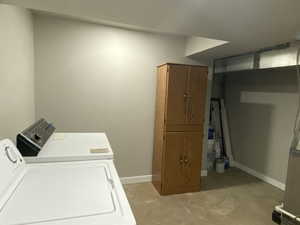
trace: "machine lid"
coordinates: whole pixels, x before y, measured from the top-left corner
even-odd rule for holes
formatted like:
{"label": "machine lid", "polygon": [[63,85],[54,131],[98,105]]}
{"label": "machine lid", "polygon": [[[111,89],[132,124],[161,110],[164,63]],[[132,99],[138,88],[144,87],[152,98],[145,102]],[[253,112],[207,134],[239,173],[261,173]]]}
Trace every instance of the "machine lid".
{"label": "machine lid", "polygon": [[115,188],[114,182],[115,178],[111,176],[111,172],[107,163],[104,159],[103,161],[91,162],[48,163],[27,165],[26,173],[21,181],[0,212],[0,224],[10,225],[41,224],[53,221],[72,221],[72,219],[88,217],[103,218],[113,215],[112,219],[121,218],[123,210],[120,209],[120,204],[119,190]]}
{"label": "machine lid", "polygon": [[19,178],[25,170],[25,163],[22,157],[19,152],[16,148],[12,141],[8,139],[5,139],[0,141],[0,179],[1,177],[0,186],[0,211],[5,201],[6,203],[8,196],[9,198],[9,193],[8,193],[13,187],[15,183]]}
{"label": "machine lid", "polygon": [[74,161],[88,160],[105,159],[113,159],[113,153],[109,142],[105,133],[54,133],[36,157],[25,157],[25,160],[32,163],[37,162],[51,162]]}

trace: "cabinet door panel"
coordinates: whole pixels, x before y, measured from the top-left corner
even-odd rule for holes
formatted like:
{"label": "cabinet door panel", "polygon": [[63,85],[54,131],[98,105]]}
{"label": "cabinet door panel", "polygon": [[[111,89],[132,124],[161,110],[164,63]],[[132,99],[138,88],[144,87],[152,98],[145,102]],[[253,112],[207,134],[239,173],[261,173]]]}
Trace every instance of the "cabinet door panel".
{"label": "cabinet door panel", "polygon": [[202,152],[202,136],[200,132],[166,132],[165,159],[165,173],[163,187],[163,194],[171,194],[187,192],[199,191],[200,189],[201,170]]}
{"label": "cabinet door panel", "polygon": [[166,117],[167,121],[167,124],[185,124],[187,119],[187,100],[186,96],[187,90],[187,83],[188,79],[189,67],[188,66],[176,65],[171,65],[169,68],[168,91],[167,115]]}
{"label": "cabinet door panel", "polygon": [[185,174],[185,184],[189,186],[197,186],[200,188],[201,169],[202,159],[202,141],[203,137],[202,136],[202,132],[186,132],[185,134],[186,140],[184,156],[185,163],[184,164],[185,170],[184,168]]}
{"label": "cabinet door panel", "polygon": [[188,123],[191,124],[203,124],[204,120],[205,108],[206,99],[207,77],[207,68],[201,67],[192,67],[190,72],[189,83],[189,94],[190,96],[188,106]]}
{"label": "cabinet door panel", "polygon": [[166,140],[165,149],[165,177],[163,187],[165,193],[174,193],[180,187],[184,186],[185,178],[185,174],[186,176],[184,169],[182,165],[183,163],[183,156],[185,145],[186,145],[185,134],[184,132],[167,132],[165,142]]}

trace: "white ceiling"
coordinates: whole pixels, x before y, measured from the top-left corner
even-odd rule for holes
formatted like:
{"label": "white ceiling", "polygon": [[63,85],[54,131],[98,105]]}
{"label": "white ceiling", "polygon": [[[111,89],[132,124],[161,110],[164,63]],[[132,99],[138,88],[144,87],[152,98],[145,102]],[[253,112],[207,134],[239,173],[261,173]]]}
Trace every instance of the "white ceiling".
{"label": "white ceiling", "polygon": [[2,2],[17,4],[28,8],[61,14],[101,23],[108,24],[116,24],[120,26],[134,27],[140,29],[191,36],[197,36],[228,41],[231,43],[204,52],[198,55],[199,57],[210,58],[217,58],[242,53],[277,44],[293,40],[300,29],[300,0],[122,0],[42,0],[3,0]]}

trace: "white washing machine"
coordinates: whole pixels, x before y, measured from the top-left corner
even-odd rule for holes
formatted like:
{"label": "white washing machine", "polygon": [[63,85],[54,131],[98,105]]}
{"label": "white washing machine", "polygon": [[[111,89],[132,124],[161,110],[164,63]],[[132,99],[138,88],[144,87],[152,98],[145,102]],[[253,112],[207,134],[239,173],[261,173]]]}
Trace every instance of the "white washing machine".
{"label": "white washing machine", "polygon": [[120,181],[112,160],[111,159],[62,162],[42,163],[37,163],[27,164],[22,157],[14,145],[10,140],[6,139],[0,142],[0,224],[3,225],[108,225],[135,225],[136,223]]}
{"label": "white washing machine", "polygon": [[105,133],[53,133],[40,151],[37,156],[28,157],[24,157],[25,161],[29,163],[53,162],[70,161],[95,160],[111,159],[115,158],[107,137]]}

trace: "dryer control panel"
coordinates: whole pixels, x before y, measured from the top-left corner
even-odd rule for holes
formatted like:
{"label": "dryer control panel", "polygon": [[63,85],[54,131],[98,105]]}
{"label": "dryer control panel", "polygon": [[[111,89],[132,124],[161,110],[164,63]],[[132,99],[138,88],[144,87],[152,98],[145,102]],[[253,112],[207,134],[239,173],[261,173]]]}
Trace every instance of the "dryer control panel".
{"label": "dryer control panel", "polygon": [[45,119],[41,119],[17,135],[17,147],[23,156],[37,156],[39,152],[53,133],[54,133],[55,129],[55,127],[50,123],[48,123]]}

